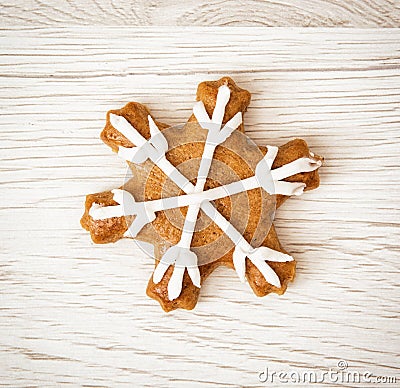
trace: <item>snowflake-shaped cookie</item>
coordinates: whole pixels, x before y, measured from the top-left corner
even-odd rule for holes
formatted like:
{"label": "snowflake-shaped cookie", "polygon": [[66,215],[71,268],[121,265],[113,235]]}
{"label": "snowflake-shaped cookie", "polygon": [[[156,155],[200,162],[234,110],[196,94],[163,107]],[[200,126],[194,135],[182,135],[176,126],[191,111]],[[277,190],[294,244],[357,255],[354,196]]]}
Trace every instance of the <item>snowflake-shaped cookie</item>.
{"label": "snowflake-shaped cookie", "polygon": [[289,196],[302,194],[304,190],[316,188],[319,183],[317,170],[321,165],[321,158],[310,152],[305,142],[297,139],[280,148],[272,146],[258,147],[243,133],[243,115],[250,101],[250,93],[237,87],[230,78],[225,77],[217,81],[199,84],[197,96],[198,100],[193,109],[193,114],[183,128],[172,128],[155,121],[144,106],[137,103],[130,103],[120,110],[107,113],[107,123],[101,135],[103,141],[127,161],[133,175],[121,188],[106,192],[87,196],[85,213],[81,221],[83,227],[90,231],[93,241],[97,243],[113,242],[125,237],[152,243],[155,249],[156,266],[147,290],[148,295],[159,301],[165,311],[181,308],[192,309],[196,304],[201,286],[207,276],[220,264],[234,268],[243,282],[247,279],[254,292],[260,296],[272,292],[280,294],[285,291],[288,282],[294,278],[295,262],[280,246],[272,223],[276,208]]}

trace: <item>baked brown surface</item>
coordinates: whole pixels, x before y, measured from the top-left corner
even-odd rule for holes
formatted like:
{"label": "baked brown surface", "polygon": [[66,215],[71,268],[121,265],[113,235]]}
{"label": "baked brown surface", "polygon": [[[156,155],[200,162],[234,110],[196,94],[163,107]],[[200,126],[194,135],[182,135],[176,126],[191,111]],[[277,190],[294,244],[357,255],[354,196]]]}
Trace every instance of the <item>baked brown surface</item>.
{"label": "baked brown surface", "polygon": [[[96,243],[109,243],[122,239],[130,222],[124,217],[116,217],[105,220],[94,221],[88,213],[92,203],[107,205],[116,205],[112,198],[112,192],[107,192],[88,195],[86,199],[85,212],[81,220],[82,226],[89,231],[92,239]],[[197,100],[202,100],[210,117],[215,106],[218,88],[225,83],[231,89],[231,96],[225,111],[224,124],[239,111],[244,114],[250,102],[251,96],[249,92],[240,88],[228,77],[224,77],[217,81],[204,82],[199,85],[197,92]],[[150,134],[147,116],[150,114],[145,106],[131,102],[121,109],[108,112],[105,126],[100,137],[114,151],[118,151],[118,146],[133,147],[132,143],[111,126],[108,114],[113,113],[124,116],[144,137],[149,138]],[[167,285],[173,271],[172,265],[167,271],[160,283],[154,284],[151,276],[147,289],[147,295],[158,301],[165,311],[170,311],[178,308],[193,309],[197,303],[200,289],[193,285],[186,271],[185,272],[182,291],[179,297],[172,301],[168,299]],[[284,294],[287,284],[294,279],[296,262],[267,262],[277,274],[282,286],[278,288],[268,283],[256,267],[247,258],[246,265],[246,277],[255,294],[260,297],[271,293]],[[136,237],[154,244],[157,259],[161,256],[165,244],[175,245],[180,239],[181,229],[169,219],[164,211],[160,211],[152,224],[152,228],[147,228]],[[276,168],[302,157],[311,156],[305,140],[295,139],[280,147],[272,168]],[[222,146],[218,146],[213,157],[229,166],[241,179],[251,176],[255,173],[244,161],[241,156]],[[250,210],[246,228],[243,235],[249,243],[254,236],[261,216],[261,201],[262,193],[259,188],[247,192]],[[188,160],[201,157],[204,145],[197,143],[186,143],[168,152],[166,157],[173,165],[178,166]],[[146,180],[143,195],[145,200],[162,198],[162,186],[167,178],[157,166],[152,166]],[[220,238],[223,232],[211,221],[203,230],[194,232],[192,247],[205,246]],[[200,266],[201,284],[220,265],[233,268],[232,256],[233,248],[221,257],[211,258],[210,262]],[[295,182],[302,182],[306,184],[306,190],[311,190],[319,186],[318,170],[312,172],[297,174],[285,180]],[[261,245],[286,253],[279,242],[274,226],[272,225]],[[233,208],[229,197],[214,201],[215,208],[229,220]],[[271,209],[278,208],[288,197],[281,195],[275,195],[265,201]],[[205,190],[212,188],[221,184],[211,179],[207,179]],[[196,118],[192,115],[187,122],[196,125]],[[168,125],[156,122],[160,129],[167,129]],[[134,180],[139,176],[134,166],[128,163],[132,170],[136,172]],[[262,153],[266,153],[267,147],[259,147]],[[128,187],[137,183],[133,181],[123,186]],[[245,132],[243,123],[238,130]],[[314,159],[323,159],[315,154]],[[184,215],[187,208],[181,208]]]}

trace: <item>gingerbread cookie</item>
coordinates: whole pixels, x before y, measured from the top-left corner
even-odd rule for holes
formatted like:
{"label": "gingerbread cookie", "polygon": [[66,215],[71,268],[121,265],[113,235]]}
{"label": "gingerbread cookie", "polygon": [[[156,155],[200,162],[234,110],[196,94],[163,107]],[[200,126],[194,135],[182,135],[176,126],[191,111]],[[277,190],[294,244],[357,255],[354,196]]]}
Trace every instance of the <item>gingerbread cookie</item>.
{"label": "gingerbread cookie", "polygon": [[138,103],[130,103],[121,109],[108,112],[106,125],[101,135],[102,140],[127,161],[133,176],[119,189],[87,196],[84,215],[81,220],[82,226],[89,231],[94,243],[111,243],[123,238],[134,238],[154,245],[155,269],[147,288],[147,294],[158,301],[166,312],[179,308],[192,309],[196,305],[201,286],[214,269],[221,265],[235,269],[241,281],[247,280],[256,295],[263,296],[273,292],[282,295],[295,274],[295,261],[280,245],[273,223],[275,211],[290,195],[299,195],[320,185],[317,169],[321,166],[322,158],[310,152],[304,140],[296,139],[278,148],[273,146],[258,147],[244,134],[243,115],[250,102],[250,93],[240,88],[228,76],[216,81],[201,83],[198,88],[197,99],[192,115],[183,127],[170,127],[153,119],[146,107]]}

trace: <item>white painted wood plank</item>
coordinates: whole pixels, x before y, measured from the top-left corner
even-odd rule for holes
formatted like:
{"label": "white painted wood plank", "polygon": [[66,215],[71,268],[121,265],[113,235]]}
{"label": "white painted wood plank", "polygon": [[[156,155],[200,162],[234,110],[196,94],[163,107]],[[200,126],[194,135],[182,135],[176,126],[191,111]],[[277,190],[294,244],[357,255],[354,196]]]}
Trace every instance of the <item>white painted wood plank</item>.
{"label": "white painted wood plank", "polygon": [[[12,29],[1,32],[0,142],[1,146],[0,268],[0,382],[9,386],[78,384],[104,386],[198,386],[259,385],[257,374],[267,366],[272,370],[325,371],[344,358],[353,369],[398,377],[400,343],[398,333],[399,303],[399,184],[400,30],[247,29],[153,28],[74,28]],[[315,152],[326,156],[319,189],[287,202],[278,212],[276,223],[281,242],[298,259],[298,276],[285,295],[256,299],[231,271],[220,269],[204,285],[199,303],[193,312],[180,311],[165,315],[156,302],[145,297],[145,287],[153,265],[130,240],[102,246],[92,244],[87,233],[78,226],[85,194],[115,187],[124,180],[124,164],[97,139],[107,110],[135,100],[145,103],[161,121],[180,124],[189,116],[198,81],[215,79],[227,73],[254,95],[245,119],[248,133],[258,144],[281,144],[294,137],[304,137]]]}
{"label": "white painted wood plank", "polygon": [[11,26],[17,25],[48,26],[71,24],[86,25],[127,25],[131,26],[156,25],[174,26],[178,25],[199,26],[237,26],[250,25],[284,27],[400,27],[400,2],[391,0],[281,0],[270,1],[248,0],[211,1],[203,0],[180,1],[174,0],[137,0],[133,2],[129,0],[121,0],[117,2],[105,0],[93,0],[84,2],[75,0],[53,0],[44,2],[37,0],[3,0],[0,6],[0,24]]}

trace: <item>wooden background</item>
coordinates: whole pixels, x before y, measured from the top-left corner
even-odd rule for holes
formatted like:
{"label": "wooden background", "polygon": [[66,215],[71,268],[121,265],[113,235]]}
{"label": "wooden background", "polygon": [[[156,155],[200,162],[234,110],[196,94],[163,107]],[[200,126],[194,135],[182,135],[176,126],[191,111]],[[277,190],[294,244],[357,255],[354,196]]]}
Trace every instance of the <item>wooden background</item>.
{"label": "wooden background", "polygon": [[227,0],[223,1],[209,0],[191,0],[187,1],[171,0],[88,0],[84,2],[79,0],[2,0],[0,7],[0,21],[2,25],[14,26],[15,24],[28,25],[54,26],[55,24],[104,25],[159,25],[172,26],[178,25],[197,26],[230,26],[245,25],[249,26],[312,27],[400,27],[400,0],[276,0],[272,1],[254,0]]}
{"label": "wooden background", "polygon": [[[2,3],[0,41],[1,111],[0,306],[0,386],[146,386],[151,387],[264,386],[257,377],[267,366],[270,371],[324,372],[344,359],[352,370],[399,378],[399,251],[400,29],[340,29],[237,27],[95,27],[109,17],[110,23],[130,24],[130,15],[144,24],[165,23],[169,14],[172,24],[226,24],[216,6],[212,19],[205,20],[211,8],[206,2],[193,2],[181,7],[164,3],[145,12],[122,2],[122,6],[95,2],[83,10],[74,2],[12,1]],[[284,246],[298,261],[298,276],[285,295],[256,298],[246,285],[241,284],[233,271],[220,268],[205,283],[196,310],[165,313],[144,292],[154,264],[129,240],[110,245],[94,245],[79,224],[85,194],[113,188],[121,184],[125,173],[124,163],[98,140],[106,111],[134,100],[145,103],[159,120],[179,125],[190,115],[197,83],[228,74],[254,95],[245,119],[248,133],[259,145],[269,143],[279,145],[296,136],[306,139],[313,151],[326,157],[319,189],[287,202],[277,213],[277,231]],[[345,2],[335,1],[310,13],[309,25],[323,25],[329,15],[329,25],[374,26],[399,26],[396,4],[390,1],[352,2],[354,7],[345,8]],[[290,6],[285,18],[275,19],[281,2],[261,5],[266,14],[257,14],[262,2],[251,2],[260,23],[268,25],[307,25],[307,12],[293,11],[299,18],[290,17]],[[251,13],[239,16],[231,9],[233,24],[246,24],[254,19]],[[50,27],[45,24],[70,23],[94,24],[90,26]],[[277,10],[266,22],[269,9]],[[195,9],[199,18],[191,22]]]}

